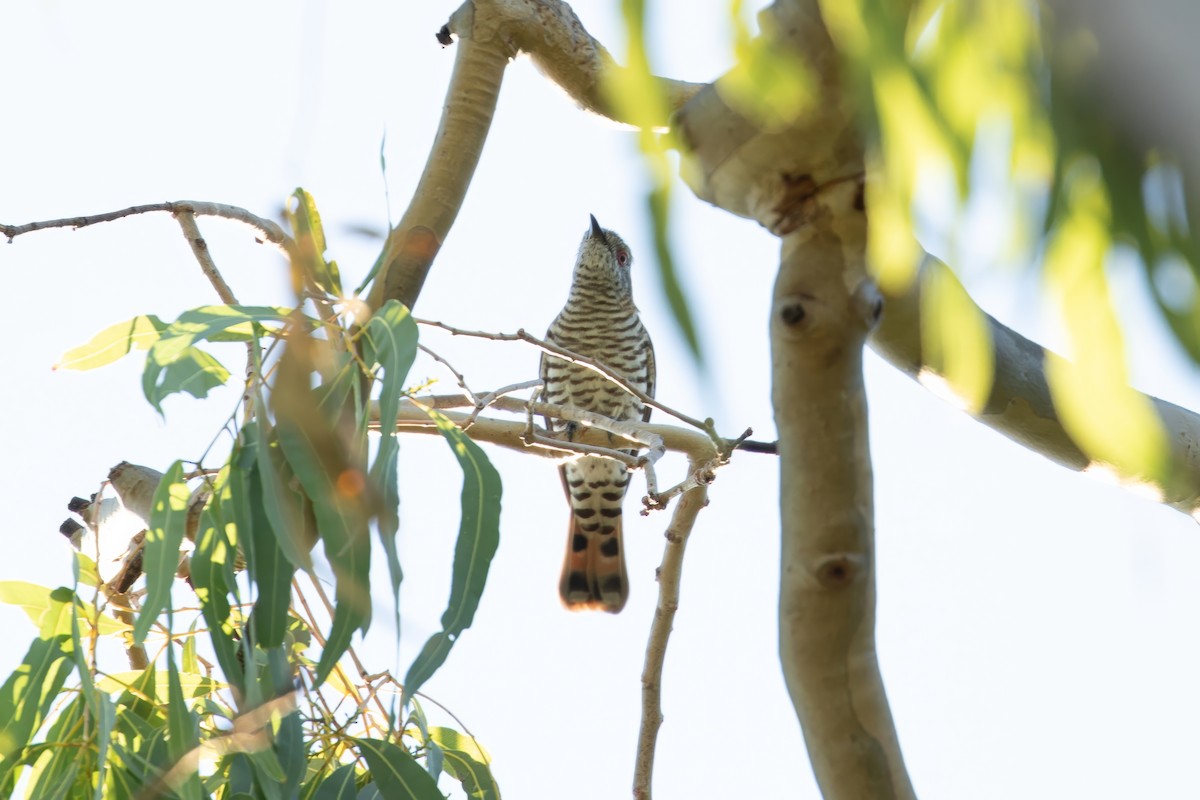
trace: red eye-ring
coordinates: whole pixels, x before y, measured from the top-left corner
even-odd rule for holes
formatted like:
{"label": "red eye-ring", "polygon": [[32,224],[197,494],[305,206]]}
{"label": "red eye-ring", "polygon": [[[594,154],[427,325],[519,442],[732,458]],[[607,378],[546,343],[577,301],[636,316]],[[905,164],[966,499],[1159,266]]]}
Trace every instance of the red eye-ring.
{"label": "red eye-ring", "polygon": [[628,263],[629,259],[627,251],[622,250],[617,250],[616,257],[617,261],[620,266],[624,266]]}

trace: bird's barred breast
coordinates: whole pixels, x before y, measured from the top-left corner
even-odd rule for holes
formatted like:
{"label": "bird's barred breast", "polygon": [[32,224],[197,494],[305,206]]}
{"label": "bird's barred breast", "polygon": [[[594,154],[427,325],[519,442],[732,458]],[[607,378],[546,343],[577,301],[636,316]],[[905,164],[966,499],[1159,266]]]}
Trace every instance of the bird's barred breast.
{"label": "bird's barred breast", "polygon": [[[617,308],[590,307],[587,313],[574,311],[569,304],[550,326],[548,337],[550,341],[576,353],[595,359],[644,392],[649,386],[647,334],[635,311],[624,311]],[[548,356],[545,367],[548,402],[573,406],[617,419],[634,419],[642,416],[642,402],[587,367]]]}

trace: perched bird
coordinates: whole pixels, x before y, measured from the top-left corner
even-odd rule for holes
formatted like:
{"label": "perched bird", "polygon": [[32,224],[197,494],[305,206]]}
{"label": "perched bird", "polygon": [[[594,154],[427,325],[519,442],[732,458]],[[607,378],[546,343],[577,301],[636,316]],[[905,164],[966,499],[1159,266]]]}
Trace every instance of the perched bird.
{"label": "perched bird", "polygon": [[[592,215],[591,226],[580,244],[567,303],[548,328],[547,340],[577,354],[593,358],[651,397],[655,388],[655,364],[653,346],[632,299],[630,273],[633,257],[626,243],[615,232],[603,229]],[[616,613],[624,607],[629,590],[622,537],[622,504],[631,475],[619,461],[595,456],[581,456],[559,468],[571,511],[567,547],[560,584],[561,600],[569,610],[596,609]],[[540,371],[547,403],[571,406],[621,421],[649,420],[651,409],[634,396],[591,369],[543,353]],[[575,423],[547,419],[550,429],[573,435]]]}

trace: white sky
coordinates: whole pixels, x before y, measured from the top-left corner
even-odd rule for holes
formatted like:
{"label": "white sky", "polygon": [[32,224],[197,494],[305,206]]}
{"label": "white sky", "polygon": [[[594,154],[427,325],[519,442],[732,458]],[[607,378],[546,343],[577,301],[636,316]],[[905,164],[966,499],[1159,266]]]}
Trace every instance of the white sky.
{"label": "white sky", "polygon": [[[877,495],[880,658],[908,767],[922,798],[1180,797],[1196,794],[1200,589],[1196,524],[1179,513],[1061,469],[958,413],[872,355],[867,362]],[[314,193],[347,285],[357,284],[379,247],[348,226],[386,224],[378,148],[384,132],[393,218],[404,208],[426,156],[455,54],[433,41],[453,3],[313,2],[205,4],[41,2],[12,5],[0,30],[0,70],[6,86],[0,132],[0,221],[18,223],[172,199],[219,200],[271,216],[297,184]],[[493,128],[472,188],[417,307],[418,315],[490,331],[543,330],[565,299],[573,256],[590,214],[623,234],[639,257],[634,293],[657,343],[660,400],[699,416],[713,415],[728,435],[753,425],[757,438],[772,438],[766,320],[778,246],[766,232],[697,201],[680,184],[675,201],[675,249],[701,325],[714,380],[697,380],[657,289],[634,135],[582,111],[522,59],[508,70]],[[71,495],[87,495],[121,459],[158,467],[200,455],[234,405],[236,391],[167,400],[165,424],[141,398],[139,358],[92,373],[52,373],[57,357],[109,324],[146,312],[171,320],[183,309],[216,301],[171,218],[156,214],[83,230],[33,233],[0,248],[0,270],[11,292],[0,330],[7,343],[1,426],[5,558],[0,579],[69,584],[71,557],[57,530]],[[460,716],[495,757],[494,770],[506,797],[627,797],[639,714],[639,678],[667,515],[625,517],[633,596],[622,615],[570,615],[559,608],[556,588],[568,514],[553,464],[490,449],[505,479],[501,545],[476,622],[425,689]],[[690,544],[665,680],[655,793],[659,797],[817,797],[800,732],[779,675],[775,634],[778,558],[777,481],[771,458],[742,454],[721,472]],[[402,442],[402,674],[444,608],[458,507],[458,470],[440,440],[415,436]],[[723,2],[658,2],[658,68],[683,79],[710,80],[730,64]],[[1138,387],[1195,408],[1200,382],[1149,312],[1135,274],[1126,268],[1117,279]],[[200,220],[211,251],[243,303],[288,303],[283,261],[234,222]],[[453,340],[432,332],[423,340],[457,365],[477,389],[535,377],[537,353],[526,346]],[[974,269],[967,280],[983,306],[1035,339],[1053,335],[1027,276]],[[34,631],[20,610],[0,606],[0,675],[17,665]],[[616,2],[579,0],[574,6],[587,27],[619,55],[622,45]],[[360,651],[374,669],[396,668],[383,605]],[[453,381],[434,363],[419,360],[410,377]],[[382,570],[375,585],[380,604],[388,604]],[[222,352],[237,375],[237,349]]]}

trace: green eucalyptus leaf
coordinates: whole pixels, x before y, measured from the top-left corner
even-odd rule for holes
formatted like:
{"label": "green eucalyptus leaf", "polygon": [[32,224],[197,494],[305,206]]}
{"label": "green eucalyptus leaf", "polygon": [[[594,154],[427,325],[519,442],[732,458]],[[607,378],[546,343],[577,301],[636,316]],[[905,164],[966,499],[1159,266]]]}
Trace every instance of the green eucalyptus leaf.
{"label": "green eucalyptus leaf", "polygon": [[211,500],[201,514],[196,540],[196,548],[191,561],[191,580],[205,620],[218,663],[227,680],[238,689],[244,689],[243,667],[237,657],[238,644],[234,638],[236,627],[232,618],[229,594],[235,585],[234,566],[237,555],[236,538],[241,532],[232,520],[232,497],[235,486],[241,486],[244,479],[235,454],[216,479]]}
{"label": "green eucalyptus leaf", "polygon": [[379,536],[386,556],[395,608],[395,626],[399,627],[399,587],[403,577],[395,539],[399,526],[398,456],[399,448],[395,427],[404,383],[416,355],[418,331],[408,308],[394,300],[385,304],[368,322],[363,333],[363,359],[369,365],[380,365],[383,370],[379,399],[379,420],[381,439],[374,462],[370,467],[369,478],[374,489],[380,499],[377,520]]}
{"label": "green eucalyptus leaf", "polygon": [[[167,750],[172,763],[177,764],[194,748],[199,744],[198,719],[185,699],[172,647],[167,647],[168,681],[167,728],[168,731]],[[182,783],[175,791],[184,800],[200,800],[203,793],[198,775],[193,771],[185,777]]]}
{"label": "green eucalyptus leaf", "polygon": [[152,625],[162,611],[170,608],[170,596],[180,558],[180,548],[186,532],[186,522],[190,493],[184,480],[182,461],[176,461],[164,475],[154,493],[149,527],[145,537],[143,556],[143,570],[146,577],[147,590],[133,632],[135,644],[142,644]]}
{"label": "green eucalyptus leaf", "polygon": [[411,697],[444,662],[459,635],[471,624],[485,585],[491,562],[499,543],[499,524],[502,490],[501,478],[482,450],[447,417],[434,409],[426,410],[451,448],[463,472],[460,527],[453,564],[451,592],[447,607],[442,617],[442,631],[430,637],[407,672],[404,684],[404,699]]}
{"label": "green eucalyptus leaf", "polygon": [[433,726],[428,729],[430,738],[442,751],[446,770],[462,785],[464,791],[468,796],[477,800],[500,800],[500,793],[498,785],[490,770],[490,757],[476,741],[473,737],[467,736],[449,728]]}
{"label": "green eucalyptus leaf", "polygon": [[384,798],[404,798],[408,800],[445,800],[434,780],[416,760],[406,750],[391,743],[376,739],[354,739],[355,743],[370,769],[373,782]]}
{"label": "green eucalyptus leaf", "polygon": [[[44,633],[32,642],[22,662],[0,688],[0,797],[10,787],[23,750],[42,723],[74,667],[70,633]],[[60,606],[70,620],[68,592],[60,593]]]}
{"label": "green eucalyptus leaf", "polygon": [[368,519],[363,512],[361,496],[339,485],[339,479],[348,480],[344,475],[332,475],[325,468],[309,430],[282,421],[276,428],[282,450],[311,503],[326,555],[334,572],[336,604],[332,626],[318,664],[316,683],[322,683],[340,657],[348,648],[355,630],[367,630],[370,620],[369,568],[370,548]]}
{"label": "green eucalyptus leaf", "polygon": [[313,793],[308,796],[308,800],[355,800],[357,795],[356,772],[354,764],[347,764],[339,767],[327,776],[319,776]]}
{"label": "green eucalyptus leaf", "polygon": [[156,410],[162,413],[161,401],[172,394],[187,393],[198,399],[206,397],[209,391],[224,384],[230,376],[229,370],[210,354],[197,348],[188,348],[168,363],[160,363],[149,357],[143,374],[143,392],[146,398]]}

